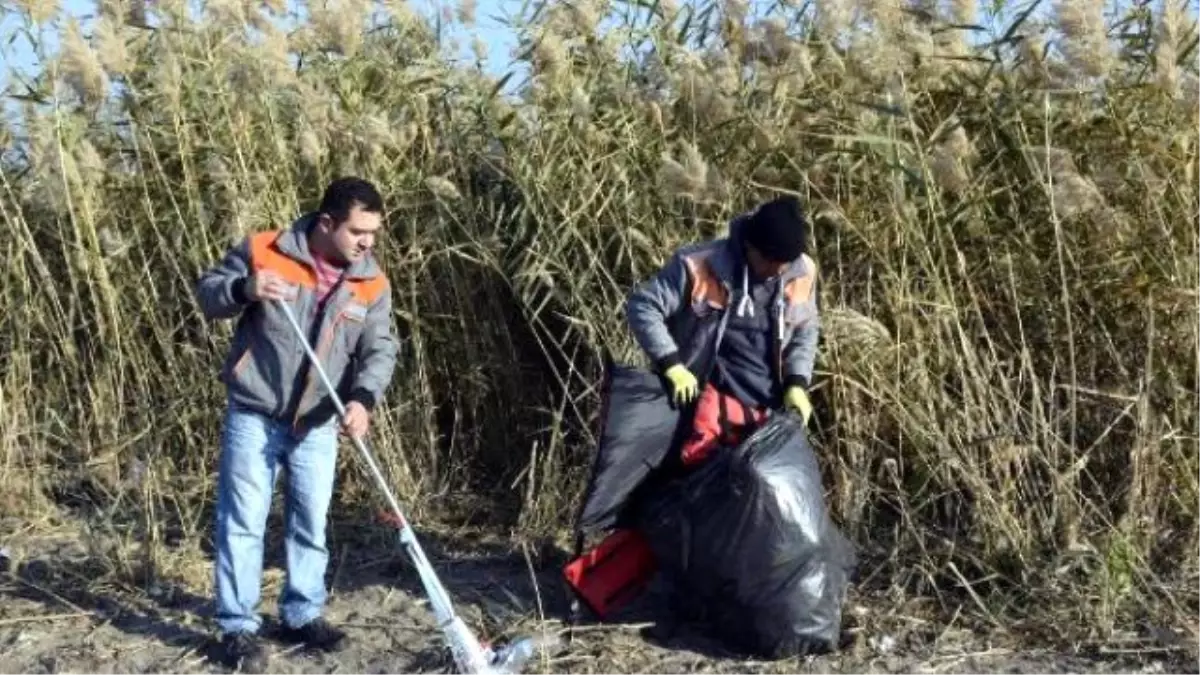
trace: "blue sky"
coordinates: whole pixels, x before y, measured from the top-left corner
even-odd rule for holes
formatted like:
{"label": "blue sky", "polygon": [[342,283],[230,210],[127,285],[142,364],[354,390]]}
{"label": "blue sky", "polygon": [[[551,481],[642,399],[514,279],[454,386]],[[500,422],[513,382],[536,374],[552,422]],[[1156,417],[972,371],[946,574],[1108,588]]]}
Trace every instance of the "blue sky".
{"label": "blue sky", "polygon": [[[522,0],[478,0],[476,10],[476,25],[473,31],[488,45],[488,59],[487,68],[492,72],[501,74],[508,72],[511,61],[511,52],[515,45],[515,39],[511,31],[504,25],[504,21],[514,17],[522,10]],[[8,86],[10,68],[27,73],[33,72],[38,66],[37,56],[26,38],[22,34],[10,44],[4,44],[22,24],[21,18],[13,12],[6,10],[0,20],[0,61],[4,64],[0,71],[0,89]],[[96,11],[96,0],[59,0],[63,12],[79,17],[83,22]],[[432,17],[438,11],[431,0],[409,0],[413,7]],[[52,50],[56,48],[56,41],[53,29],[43,30],[43,38]],[[465,59],[469,54],[471,34],[460,38]]]}
{"label": "blue sky", "polygon": [[[521,12],[525,0],[477,0],[475,33],[488,45],[488,70],[499,75],[510,71],[511,52],[516,43],[512,33],[503,23],[508,19],[513,18]],[[36,56],[25,38],[20,36],[10,44],[4,44],[21,24],[21,18],[13,12],[6,12],[0,19],[0,56],[5,66],[10,66],[24,72],[29,72],[37,66]],[[85,20],[95,12],[97,0],[58,0],[64,11]],[[430,16],[435,16],[439,10],[435,0],[409,0],[411,5]],[[53,50],[56,41],[53,29],[46,29],[42,37]],[[469,56],[470,34],[460,39],[464,58]],[[7,84],[9,67],[2,67],[0,71],[0,82]],[[1019,0],[1000,3],[1004,5],[1022,5],[1033,0]],[[752,0],[749,4],[759,9],[764,4],[762,0]],[[981,9],[991,4],[991,0],[980,0]],[[441,0],[453,6],[460,0]],[[1043,0],[1042,5],[1049,5],[1052,0]],[[985,20],[983,11],[979,20]],[[0,7],[5,3],[0,0]]]}
{"label": "blue sky", "polygon": [[[471,51],[471,38],[477,35],[488,47],[485,69],[498,76],[508,73],[514,66],[512,53],[516,45],[515,34],[504,24],[520,15],[525,0],[477,0],[474,26],[471,33],[457,35],[464,63],[474,63],[474,58]],[[30,75],[39,69],[38,57],[23,30],[24,18],[12,11],[5,10],[5,0],[0,0],[0,98],[0,115],[13,129],[22,127],[19,101],[3,95],[7,91],[21,91],[20,85],[14,86],[12,71]],[[96,12],[97,0],[59,0],[60,16],[68,14],[79,18],[86,32],[89,18]],[[57,27],[52,25],[42,29],[40,38],[46,50],[52,52],[57,50]],[[410,6],[428,16],[436,16],[439,11],[433,0],[409,0]],[[509,84],[509,89],[521,78],[513,78]]]}
{"label": "blue sky", "polygon": [[[513,66],[511,55],[516,43],[515,35],[504,23],[520,14],[527,0],[476,0],[475,25],[472,30],[488,47],[487,70],[498,76],[509,72]],[[0,93],[10,85],[10,70],[28,73],[38,68],[37,58],[27,39],[17,32],[24,19],[12,11],[5,11],[0,16],[0,81]],[[999,33],[1017,13],[1036,0],[979,0],[981,12],[977,19],[995,35]],[[87,18],[95,11],[97,0],[58,0],[63,11],[80,18],[86,24]],[[409,0],[411,6],[429,16],[435,16],[440,11],[438,2],[456,6],[460,0]],[[458,36],[463,59],[471,59],[470,47],[472,34]],[[52,51],[56,49],[55,28],[51,27],[43,30],[42,38]],[[1053,4],[1053,0],[1042,0],[1036,14],[1043,14]],[[757,10],[761,10],[764,4],[775,4],[770,0],[751,0],[750,4]],[[1130,0],[1105,0],[1111,10],[1116,6],[1126,5]],[[1195,0],[1185,0],[1189,15],[1196,16]],[[1152,7],[1158,12],[1162,0],[1151,0]],[[12,100],[5,102],[4,107],[12,111]],[[6,5],[5,0],[0,0],[0,9]],[[988,39],[984,33],[976,39]]]}

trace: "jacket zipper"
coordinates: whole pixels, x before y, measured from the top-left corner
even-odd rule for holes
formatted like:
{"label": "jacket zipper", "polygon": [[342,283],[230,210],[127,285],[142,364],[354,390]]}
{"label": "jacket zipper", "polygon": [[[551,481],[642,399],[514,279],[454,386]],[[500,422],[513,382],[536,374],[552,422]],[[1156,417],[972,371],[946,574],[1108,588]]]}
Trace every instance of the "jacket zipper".
{"label": "jacket zipper", "polygon": [[[318,360],[323,362],[343,315],[340,303],[338,312],[323,332],[314,351]],[[306,376],[304,389],[301,397],[297,402],[292,424],[293,431],[297,430],[301,414],[305,403],[309,397],[313,388],[316,366],[310,362]],[[346,281],[344,275],[329,292],[325,305],[325,312],[335,302],[339,300],[337,296],[341,291]]]}
{"label": "jacket zipper", "polygon": [[[781,296],[775,301],[775,317],[776,327],[775,344],[776,366],[776,378],[782,388],[784,382],[783,363],[784,319],[784,302]],[[778,292],[782,295],[782,284]]]}
{"label": "jacket zipper", "polygon": [[[324,361],[338,326],[342,319],[343,314],[339,313],[330,324],[322,336],[315,351],[318,360]],[[306,377],[304,391],[297,404],[293,419],[293,429],[297,428],[304,405],[311,393],[314,385],[316,365],[310,364]]]}

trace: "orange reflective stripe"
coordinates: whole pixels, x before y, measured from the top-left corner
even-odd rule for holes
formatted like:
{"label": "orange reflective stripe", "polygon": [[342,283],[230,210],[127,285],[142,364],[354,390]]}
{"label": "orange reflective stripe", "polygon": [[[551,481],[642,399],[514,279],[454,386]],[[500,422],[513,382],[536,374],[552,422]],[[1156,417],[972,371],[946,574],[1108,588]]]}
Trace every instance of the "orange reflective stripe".
{"label": "orange reflective stripe", "polygon": [[350,290],[355,300],[361,304],[369,306],[377,300],[388,288],[388,283],[385,277],[381,273],[375,277],[359,281],[350,282]]}
{"label": "orange reflective stripe", "polygon": [[[251,267],[256,271],[268,269],[278,274],[287,282],[311,289],[316,289],[318,285],[318,277],[315,269],[282,253],[275,248],[274,243],[279,235],[279,230],[251,235],[250,240]],[[348,285],[355,300],[367,305],[375,302],[388,287],[387,279],[381,274],[369,279],[350,281]]]}
{"label": "orange reflective stripe", "polygon": [[785,286],[784,291],[784,295],[788,304],[793,305],[800,304],[809,300],[812,294],[816,273],[816,267],[814,262],[806,254],[802,258],[808,268],[809,272],[802,276],[791,279]]}
{"label": "orange reflective stripe", "polygon": [[273,271],[289,283],[312,289],[317,287],[317,279],[316,272],[311,267],[280,252],[273,245],[280,233],[275,231],[256,234],[250,237],[250,247],[251,265],[255,271],[267,269]]}
{"label": "orange reflective stripe", "polygon": [[693,303],[706,302],[719,309],[726,307],[728,300],[726,290],[713,270],[707,258],[699,256],[688,256],[684,258],[692,285],[691,299]]}

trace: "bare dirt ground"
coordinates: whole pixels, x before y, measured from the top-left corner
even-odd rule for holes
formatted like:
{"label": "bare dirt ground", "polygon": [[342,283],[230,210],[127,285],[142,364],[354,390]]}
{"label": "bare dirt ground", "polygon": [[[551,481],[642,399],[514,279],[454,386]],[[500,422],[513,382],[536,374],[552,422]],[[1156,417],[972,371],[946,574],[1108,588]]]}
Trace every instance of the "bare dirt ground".
{"label": "bare dirt ground", "polygon": [[[8,555],[0,581],[0,672],[229,672],[209,659],[211,645],[209,559],[198,551],[158,561],[156,580],[138,585],[117,582],[110,563],[101,563],[78,536],[37,539],[10,536],[0,541]],[[769,662],[749,661],[727,652],[698,628],[685,626],[662,645],[640,630],[655,620],[653,593],[628,611],[629,621],[619,625],[583,626],[558,653],[530,664],[526,672],[911,672],[934,673],[963,672],[1046,673],[1057,672],[1198,672],[1195,639],[1132,631],[1101,646],[1028,648],[1013,634],[964,628],[962,624],[918,619],[867,598],[852,598],[846,609],[856,624],[853,643],[834,655]],[[452,672],[415,575],[401,551],[378,543],[335,546],[331,558],[331,592],[327,617],[347,629],[353,642],[341,653],[314,656],[271,640],[271,673]],[[462,614],[483,640],[541,632],[561,634],[566,605],[557,574],[565,557],[561,550],[519,548],[478,541],[466,546],[458,539],[421,533],[423,545]],[[268,621],[265,634],[272,635],[275,601],[283,578],[277,536],[269,547],[262,610]]]}

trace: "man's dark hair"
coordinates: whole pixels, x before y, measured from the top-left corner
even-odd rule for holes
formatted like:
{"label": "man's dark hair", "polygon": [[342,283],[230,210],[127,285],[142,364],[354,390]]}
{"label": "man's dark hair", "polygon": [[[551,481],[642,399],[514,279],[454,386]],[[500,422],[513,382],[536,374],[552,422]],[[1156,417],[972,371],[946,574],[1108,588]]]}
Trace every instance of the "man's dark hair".
{"label": "man's dark hair", "polygon": [[383,213],[382,197],[372,183],[360,178],[351,176],[338,178],[328,184],[319,207],[319,212],[329,216],[336,226],[342,224],[349,216],[351,210],[357,205],[365,211],[373,213]]}

